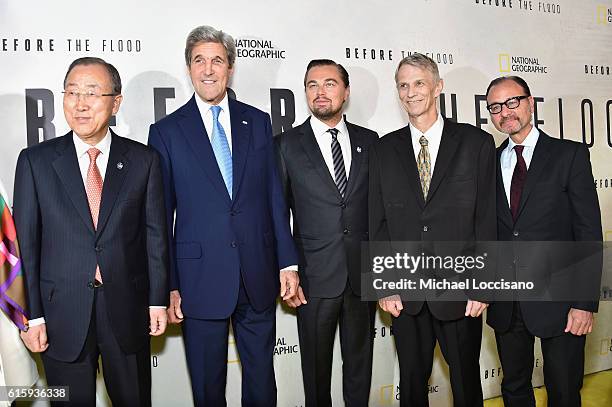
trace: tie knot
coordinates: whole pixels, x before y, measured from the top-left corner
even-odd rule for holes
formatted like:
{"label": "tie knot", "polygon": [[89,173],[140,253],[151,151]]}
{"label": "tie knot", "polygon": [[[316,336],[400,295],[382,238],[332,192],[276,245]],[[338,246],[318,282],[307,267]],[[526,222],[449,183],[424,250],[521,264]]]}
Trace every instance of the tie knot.
{"label": "tie knot", "polygon": [[332,140],[336,140],[339,132],[339,130],[335,128],[332,128],[327,131],[330,132],[332,136]]}
{"label": "tie knot", "polygon": [[419,139],[419,141],[420,145],[424,147],[428,146],[428,141],[425,136],[421,136]]}
{"label": "tie knot", "polygon": [[214,105],[210,107],[213,117],[213,120],[217,121],[218,119],[219,114],[221,110],[221,107],[218,105]]}
{"label": "tie knot", "polygon": [[514,149],[516,152],[517,156],[521,156],[524,149],[524,146],[522,145],[516,145],[515,144]]}
{"label": "tie knot", "polygon": [[87,152],[90,158],[90,161],[95,162],[98,156],[101,152],[101,151],[96,148],[92,148],[94,147],[87,149]]}

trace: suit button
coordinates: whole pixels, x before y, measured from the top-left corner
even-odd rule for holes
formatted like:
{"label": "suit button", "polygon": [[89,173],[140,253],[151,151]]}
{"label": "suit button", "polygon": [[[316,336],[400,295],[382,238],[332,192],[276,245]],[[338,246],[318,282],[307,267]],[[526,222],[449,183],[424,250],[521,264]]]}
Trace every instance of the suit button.
{"label": "suit button", "polygon": [[232,216],[236,216],[236,212],[235,211],[231,211],[230,214]]}
{"label": "suit button", "polygon": [[344,209],[346,208],[346,203],[342,202],[340,205],[341,208]]}
{"label": "suit button", "polygon": [[519,236],[519,232],[515,230],[514,232],[513,230],[513,235],[514,237],[518,237]]}
{"label": "suit button", "polygon": [[93,289],[95,287],[94,283],[90,281],[90,282],[87,283],[87,287],[91,289]]}
{"label": "suit button", "polygon": [[237,243],[234,241],[232,241],[230,245],[232,248],[236,248],[237,247]]}
{"label": "suit button", "polygon": [[95,249],[96,253],[97,251],[98,253],[102,251],[102,247],[98,246],[96,246]]}
{"label": "suit button", "polygon": [[423,232],[428,232],[428,226],[423,226]]}
{"label": "suit button", "polygon": [[343,231],[343,235],[344,233],[345,235],[349,233],[349,229],[345,228]]}

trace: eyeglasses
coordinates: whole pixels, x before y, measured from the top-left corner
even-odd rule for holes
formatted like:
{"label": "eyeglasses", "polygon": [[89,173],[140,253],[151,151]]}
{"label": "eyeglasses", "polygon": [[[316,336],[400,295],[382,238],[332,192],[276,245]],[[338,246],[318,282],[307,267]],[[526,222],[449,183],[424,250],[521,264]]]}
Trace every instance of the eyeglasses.
{"label": "eyeglasses", "polygon": [[88,103],[94,102],[98,100],[102,97],[111,96],[118,96],[114,93],[100,93],[99,91],[92,89],[89,90],[82,91],[72,90],[66,90],[62,92],[64,94],[64,98],[71,102],[77,102],[80,96],[82,96],[84,101]]}
{"label": "eyeglasses", "polygon": [[499,114],[502,110],[502,106],[505,105],[509,109],[516,109],[520,105],[520,101],[529,97],[529,96],[524,95],[522,96],[518,96],[512,97],[501,103],[493,103],[486,106],[487,110],[492,114]]}

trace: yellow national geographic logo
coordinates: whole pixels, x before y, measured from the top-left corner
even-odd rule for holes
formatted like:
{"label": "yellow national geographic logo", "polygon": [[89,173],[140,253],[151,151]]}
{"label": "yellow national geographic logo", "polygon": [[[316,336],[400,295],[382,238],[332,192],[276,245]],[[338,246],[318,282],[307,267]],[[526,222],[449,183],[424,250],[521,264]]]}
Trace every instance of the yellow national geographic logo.
{"label": "yellow national geographic logo", "polygon": [[499,59],[499,71],[502,73],[510,73],[511,71],[510,55],[508,54],[499,54],[498,61]]}
{"label": "yellow national geographic logo", "polygon": [[393,384],[389,385],[381,386],[380,388],[379,401],[378,405],[383,406],[391,405],[395,401],[394,392],[394,385]]}
{"label": "yellow national geographic logo", "polygon": [[513,73],[525,73],[548,74],[548,67],[541,62],[539,57],[530,55],[520,56],[522,55],[512,55],[505,53],[499,53],[498,58],[499,72],[504,74]]}
{"label": "yellow national geographic logo", "polygon": [[597,24],[602,24],[600,25],[608,24],[612,23],[612,8],[609,8],[605,5],[598,5],[597,8]]}
{"label": "yellow national geographic logo", "polygon": [[605,356],[609,354],[612,350],[612,342],[611,338],[605,338],[600,341],[600,354],[601,356]]}

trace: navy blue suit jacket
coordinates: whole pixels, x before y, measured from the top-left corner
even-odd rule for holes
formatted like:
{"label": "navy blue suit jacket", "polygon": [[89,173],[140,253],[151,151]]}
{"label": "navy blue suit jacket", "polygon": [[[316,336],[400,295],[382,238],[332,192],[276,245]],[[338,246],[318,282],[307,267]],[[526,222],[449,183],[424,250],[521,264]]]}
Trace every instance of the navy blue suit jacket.
{"label": "navy blue suit jacket", "polygon": [[266,113],[243,103],[229,99],[232,141],[233,179],[233,200],[228,194],[194,96],[185,105],[150,127],[148,143],[161,153],[165,197],[171,245],[171,290],[178,289],[182,299],[181,308],[187,318],[210,319],[226,318],[231,315],[237,303],[241,274],[251,305],[258,311],[272,306],[279,292],[279,269],[297,263],[297,254],[291,237],[286,206],[277,172],[270,119]]}

